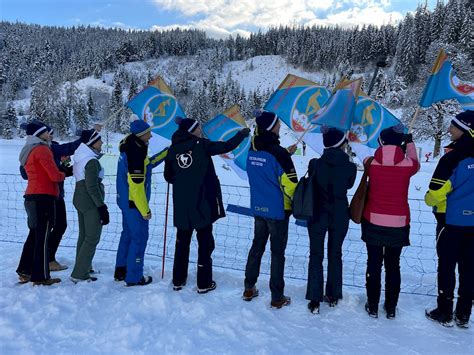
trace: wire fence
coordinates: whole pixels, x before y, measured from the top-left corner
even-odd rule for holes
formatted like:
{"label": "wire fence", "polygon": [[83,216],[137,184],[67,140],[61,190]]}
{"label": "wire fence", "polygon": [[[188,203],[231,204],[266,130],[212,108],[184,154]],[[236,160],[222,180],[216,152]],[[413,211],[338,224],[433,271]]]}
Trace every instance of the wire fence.
{"label": "wire fence", "polygon": [[[436,295],[436,268],[437,260],[435,246],[435,221],[430,209],[419,199],[410,199],[411,219],[410,246],[403,249],[401,258],[402,292],[414,294]],[[213,265],[222,268],[244,271],[247,257],[253,238],[253,217],[228,211],[227,217],[219,220],[214,225],[214,232],[216,246],[213,256]],[[26,183],[18,174],[0,174],[0,241],[23,243],[28,233],[23,199]],[[365,287],[365,272],[367,257],[365,243],[360,239],[361,232],[359,226],[351,222],[343,247],[343,265],[344,285],[359,287]],[[306,227],[296,224],[293,217],[290,222],[288,243],[286,253],[285,277],[303,280],[307,279],[307,270],[309,259],[309,240]],[[153,177],[152,192],[150,204],[153,215],[150,225],[150,235],[146,251],[148,255],[163,256],[166,191],[167,185],[161,173],[154,173]],[[103,179],[110,216],[110,224],[104,227],[98,249],[113,252],[117,250],[122,228],[121,212],[116,203],[115,175],[108,175]],[[65,183],[65,197],[68,223],[68,227],[60,246],[76,247],[78,232],[77,213],[72,203],[74,179],[67,179]],[[222,185],[224,206],[230,205],[246,207],[250,206],[250,192],[248,187],[242,186]],[[173,259],[176,230],[172,226],[173,216],[172,197],[170,198],[167,246],[164,256]],[[268,247],[262,260],[261,274],[269,274],[270,266],[270,252]],[[197,243],[193,237],[190,262],[197,262]],[[114,263],[115,255],[112,255],[109,262]]]}

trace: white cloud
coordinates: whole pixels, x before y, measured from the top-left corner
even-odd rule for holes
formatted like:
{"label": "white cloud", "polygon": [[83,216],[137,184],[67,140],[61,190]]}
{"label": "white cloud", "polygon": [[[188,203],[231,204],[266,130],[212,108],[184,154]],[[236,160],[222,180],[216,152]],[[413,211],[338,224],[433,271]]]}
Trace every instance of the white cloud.
{"label": "white cloud", "polygon": [[[261,28],[266,29],[271,26],[288,25],[337,24],[343,26],[351,26],[359,24],[371,24],[380,25],[400,20],[403,16],[397,12],[388,12],[384,9],[391,5],[391,0],[262,0],[258,1],[250,0],[153,0],[158,7],[180,12],[183,16],[190,18],[189,22],[182,25],[173,25],[183,28],[197,28],[206,31],[210,36],[220,38],[226,37],[230,34],[240,33],[248,34],[249,29]],[[318,18],[317,13],[327,12],[326,18]],[[166,28],[153,26],[157,28]]]}

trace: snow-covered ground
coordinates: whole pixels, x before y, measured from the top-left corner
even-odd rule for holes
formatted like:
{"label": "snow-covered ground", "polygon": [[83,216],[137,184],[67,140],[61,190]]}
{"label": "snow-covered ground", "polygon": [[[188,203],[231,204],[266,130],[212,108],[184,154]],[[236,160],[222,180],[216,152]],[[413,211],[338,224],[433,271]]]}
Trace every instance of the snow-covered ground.
{"label": "snow-covered ground", "polygon": [[[474,338],[471,330],[446,329],[425,319],[424,308],[434,306],[434,298],[401,294],[397,319],[388,321],[382,314],[380,319],[369,318],[363,309],[365,298],[363,289],[345,287],[343,300],[334,310],[323,304],[320,315],[312,315],[306,310],[305,282],[287,280],[286,293],[292,297],[292,304],[280,310],[270,309],[269,304],[268,276],[264,275],[259,280],[260,296],[248,303],[241,300],[243,273],[217,269],[213,276],[219,286],[214,292],[199,296],[195,290],[195,267],[190,268],[189,286],[179,292],[174,292],[170,285],[170,260],[164,280],[160,280],[161,262],[158,258],[146,257],[146,272],[155,278],[155,282],[145,287],[127,288],[121,283],[113,282],[113,267],[114,253],[98,251],[93,266],[101,271],[98,282],[74,285],[68,279],[69,271],[56,273],[64,279],[62,283],[49,288],[15,284],[16,276],[14,272],[20,251],[20,244],[0,243],[0,251],[3,261],[0,270],[0,341],[2,353],[122,353],[156,353],[286,354],[342,353],[373,354],[472,354]],[[74,258],[74,248],[64,248],[60,250],[61,260],[71,264]]]}
{"label": "snow-covered ground", "polygon": [[[397,318],[392,321],[386,320],[381,308],[381,319],[370,319],[364,311],[365,291],[363,287],[344,287],[344,300],[333,310],[324,305],[319,316],[312,315],[306,310],[305,290],[304,271],[307,253],[307,241],[303,227],[291,227],[287,261],[286,293],[292,297],[292,305],[279,311],[269,308],[270,294],[268,287],[268,257],[263,261],[262,270],[266,270],[259,280],[260,296],[249,304],[240,300],[244,277],[241,264],[251,242],[251,226],[248,219],[240,219],[231,215],[215,228],[216,248],[214,260],[216,265],[214,278],[218,285],[217,290],[206,295],[197,295],[195,288],[196,263],[191,263],[188,285],[182,292],[173,292],[170,285],[173,249],[171,230],[165,276],[161,281],[161,246],[163,215],[163,205],[152,206],[155,218],[145,262],[145,272],[155,278],[154,283],[145,287],[129,288],[112,280],[116,246],[120,231],[119,216],[112,198],[108,201],[112,222],[104,231],[102,240],[94,260],[94,267],[101,271],[98,282],[75,285],[68,280],[70,270],[55,274],[63,279],[62,283],[49,288],[18,285],[15,272],[25,234],[24,215],[21,202],[23,183],[14,176],[18,171],[18,154],[25,140],[17,139],[9,141],[0,140],[0,170],[2,198],[0,204],[0,250],[3,262],[0,271],[0,350],[4,353],[127,353],[291,353],[472,353],[474,340],[472,330],[446,329],[425,319],[424,309],[435,305],[435,297],[403,293],[400,298]],[[418,225],[411,229],[416,238],[406,250],[402,279],[407,290],[412,279],[418,282],[419,273],[427,273],[422,280],[433,288],[435,273],[433,223],[431,214],[420,210],[416,217]],[[345,243],[345,284],[363,285],[364,252],[357,233],[359,227],[353,226]],[[69,230],[58,253],[59,260],[71,266],[74,262],[76,230],[74,209],[68,202]],[[419,199],[423,197],[436,162],[423,163],[421,171],[411,180],[410,198]],[[216,169],[222,184],[244,186],[248,184],[226,168],[220,158],[215,158]],[[299,176],[305,173],[308,160],[315,155],[308,148],[306,157],[293,156]],[[107,174],[114,175],[116,168],[117,154],[108,154],[101,159]],[[284,129],[282,133],[282,145],[289,145],[295,141],[293,135]],[[232,203],[237,188],[226,187],[224,192]],[[112,136],[110,152],[116,152],[120,136]],[[426,264],[409,264],[424,258],[423,251],[428,253],[429,274]],[[72,197],[70,181],[67,185],[67,202]],[[244,233],[242,239],[232,239],[232,233]],[[154,179],[163,186],[159,172]],[[113,189],[113,177],[109,178],[111,193]],[[195,260],[195,244],[191,258]],[[347,271],[353,280],[346,276]]]}

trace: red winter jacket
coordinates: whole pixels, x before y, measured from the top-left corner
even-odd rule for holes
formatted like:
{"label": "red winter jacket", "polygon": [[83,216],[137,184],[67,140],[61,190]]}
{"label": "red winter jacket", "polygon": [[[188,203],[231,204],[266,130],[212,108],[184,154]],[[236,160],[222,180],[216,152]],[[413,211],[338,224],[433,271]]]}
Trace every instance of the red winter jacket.
{"label": "red winter jacket", "polygon": [[403,151],[399,146],[391,145],[382,146],[377,149],[374,155],[374,159],[369,168],[369,186],[367,198],[367,202],[363,215],[366,220],[375,225],[387,227],[402,227],[407,226],[410,222],[410,212],[408,202],[408,191],[410,179],[419,169],[420,167],[414,143],[408,143],[407,150],[406,158]]}
{"label": "red winter jacket", "polygon": [[26,161],[25,168],[28,178],[28,184],[24,195],[42,194],[51,195],[58,197],[59,195],[59,188],[58,183],[64,181],[65,177],[65,174],[59,171],[54,161],[53,154],[50,148],[46,145],[37,145],[30,152]]}

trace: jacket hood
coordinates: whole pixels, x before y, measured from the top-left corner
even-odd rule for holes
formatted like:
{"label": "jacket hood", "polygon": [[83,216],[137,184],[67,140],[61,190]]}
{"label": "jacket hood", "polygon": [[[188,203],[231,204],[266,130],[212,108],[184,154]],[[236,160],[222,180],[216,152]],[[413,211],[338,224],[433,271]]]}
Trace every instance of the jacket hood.
{"label": "jacket hood", "polygon": [[35,136],[27,136],[25,145],[22,149],[19,156],[19,160],[22,167],[23,166],[25,165],[29,155],[34,147],[38,145],[48,145],[49,147],[49,143]]}
{"label": "jacket hood", "polygon": [[81,143],[75,152],[74,157],[74,163],[78,163],[84,160],[88,160],[91,158],[99,159],[102,155],[96,152],[85,144]]}
{"label": "jacket hood", "polygon": [[387,165],[389,166],[398,164],[405,159],[405,154],[400,146],[392,145],[386,145],[378,147],[375,152],[374,157],[377,162],[382,165]]}
{"label": "jacket hood", "polygon": [[320,159],[329,165],[333,166],[346,165],[349,161],[349,156],[343,151],[339,148],[329,148],[324,150],[323,154]]}

